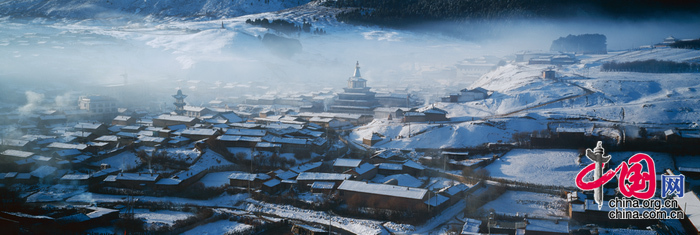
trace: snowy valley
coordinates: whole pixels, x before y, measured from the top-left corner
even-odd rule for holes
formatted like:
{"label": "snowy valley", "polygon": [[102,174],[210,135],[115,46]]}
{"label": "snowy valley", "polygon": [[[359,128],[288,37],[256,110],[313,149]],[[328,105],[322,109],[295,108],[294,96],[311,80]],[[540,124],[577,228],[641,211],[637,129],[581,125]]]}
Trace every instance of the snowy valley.
{"label": "snowy valley", "polygon": [[[700,49],[672,47],[675,42],[690,42],[700,36],[688,29],[698,26],[698,21],[649,20],[631,21],[600,20],[600,27],[577,20],[512,19],[462,22],[474,30],[461,37],[436,30],[454,26],[452,22],[431,22],[403,28],[339,20],[339,15],[357,10],[369,15],[373,9],[333,6],[334,1],[282,0],[184,1],[142,0],[0,1],[0,141],[0,226],[15,234],[75,233],[134,234],[480,234],[492,233],[517,234],[681,234],[697,232],[700,225],[700,179],[700,70]],[[656,212],[682,212],[684,219],[606,219],[617,210],[607,203],[626,196],[618,187],[618,177],[599,188],[605,206],[597,206],[593,190],[582,190],[574,179],[594,162],[590,156],[598,142],[611,157],[603,170],[619,170],[636,153],[649,154],[655,165],[633,168],[657,177],[652,199],[684,203],[684,207],[657,208]],[[607,49],[602,53],[549,51],[552,40],[572,34],[589,34],[607,35]],[[689,66],[690,71],[642,72],[604,67],[652,60]],[[665,176],[685,175],[676,197],[662,194]],[[587,182],[595,178],[592,173],[582,175]]]}

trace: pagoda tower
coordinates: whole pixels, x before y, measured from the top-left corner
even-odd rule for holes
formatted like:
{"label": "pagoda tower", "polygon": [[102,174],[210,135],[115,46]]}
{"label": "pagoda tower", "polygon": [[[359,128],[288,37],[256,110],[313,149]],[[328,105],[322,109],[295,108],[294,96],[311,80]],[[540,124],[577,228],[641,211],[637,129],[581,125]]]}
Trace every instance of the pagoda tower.
{"label": "pagoda tower", "polygon": [[359,62],[356,62],[355,70],[352,76],[347,79],[347,87],[345,88],[343,93],[338,94],[338,98],[335,100],[334,105],[331,106],[330,112],[334,112],[358,114],[374,114],[373,109],[379,106],[378,101],[375,96],[375,92],[370,91],[371,88],[367,86],[367,80],[361,77]]}
{"label": "pagoda tower", "polygon": [[179,89],[178,88],[177,94],[172,96],[176,99],[176,102],[172,103],[176,106],[175,113],[178,115],[184,115],[185,113],[184,107],[186,104],[184,101],[184,99],[188,96],[181,93],[183,92]]}

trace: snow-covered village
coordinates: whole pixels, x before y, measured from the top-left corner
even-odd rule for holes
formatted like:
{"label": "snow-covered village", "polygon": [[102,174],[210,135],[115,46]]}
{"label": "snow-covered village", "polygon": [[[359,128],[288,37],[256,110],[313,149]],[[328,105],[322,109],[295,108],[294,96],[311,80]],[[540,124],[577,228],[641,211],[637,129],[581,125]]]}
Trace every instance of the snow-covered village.
{"label": "snow-covered village", "polygon": [[667,5],[654,1],[626,2],[572,1],[553,6],[547,1],[519,1],[484,3],[469,1],[402,1],[287,0],[175,1],[24,0],[0,2],[0,130],[0,226],[3,234],[640,234],[700,234],[700,102],[700,3],[682,2]]}

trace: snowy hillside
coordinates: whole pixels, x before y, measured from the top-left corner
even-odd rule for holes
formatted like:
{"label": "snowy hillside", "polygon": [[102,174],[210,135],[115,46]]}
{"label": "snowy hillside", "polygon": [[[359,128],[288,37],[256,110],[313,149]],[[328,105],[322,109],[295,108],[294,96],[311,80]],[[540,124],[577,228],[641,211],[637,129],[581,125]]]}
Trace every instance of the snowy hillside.
{"label": "snowy hillside", "polygon": [[80,0],[54,0],[50,1],[38,0],[7,0],[0,3],[0,15],[16,17],[44,17],[78,19],[101,18],[132,18],[149,16],[160,17],[207,18],[213,19],[265,12],[277,11],[305,4],[310,0],[235,0],[229,1],[207,0],[198,1],[176,0]]}
{"label": "snowy hillside", "polygon": [[[578,120],[588,120],[577,124],[585,126],[610,127],[619,125],[633,127],[645,126],[660,131],[670,128],[696,128],[700,111],[700,73],[669,73],[601,72],[600,65],[607,61],[632,61],[649,59],[679,61],[692,61],[700,57],[700,51],[665,48],[643,51],[614,52],[606,55],[582,56],[582,63],[553,68],[556,72],[556,79],[542,79],[542,71],[551,68],[546,65],[529,65],[525,63],[511,63],[488,73],[471,85],[470,89],[481,87],[494,93],[487,99],[463,103],[446,103],[440,102],[430,105],[447,111],[451,121],[436,124],[414,123],[409,126],[399,121],[376,121],[353,132],[350,138],[358,141],[375,132],[387,137],[375,146],[383,148],[454,148],[473,147],[499,141],[510,143],[514,133],[549,129],[551,123],[563,122],[574,123]],[[605,135],[621,136],[613,131]],[[631,131],[632,136],[636,135],[636,131]]]}

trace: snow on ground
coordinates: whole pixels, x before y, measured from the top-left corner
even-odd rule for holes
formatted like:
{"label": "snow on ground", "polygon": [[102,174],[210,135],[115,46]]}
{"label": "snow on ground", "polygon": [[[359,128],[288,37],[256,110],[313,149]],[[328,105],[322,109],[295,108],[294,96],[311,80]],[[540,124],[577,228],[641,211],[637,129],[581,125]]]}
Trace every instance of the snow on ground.
{"label": "snow on ground", "polygon": [[489,165],[485,167],[490,173],[491,177],[543,185],[550,185],[570,187],[575,187],[575,177],[586,165],[592,162],[586,158],[582,159],[583,164],[578,164],[578,150],[552,149],[541,150],[529,149],[514,149],[509,152]]}
{"label": "snow on ground", "polygon": [[490,99],[484,101],[484,105],[498,114],[503,114],[567,97],[585,94],[585,90],[567,83],[560,81],[548,79],[546,80],[541,77],[542,73],[549,65],[533,65],[525,66],[513,64],[509,64],[486,74],[473,84],[471,85],[471,89],[480,87],[495,92]]}
{"label": "snow on ground", "polygon": [[77,186],[58,184],[42,189],[26,198],[26,202],[53,202],[62,201],[67,198],[83,193],[87,191],[87,186]]}
{"label": "snow on ground", "polygon": [[94,164],[98,165],[98,166],[104,163],[109,164],[112,168],[116,168],[121,169],[127,171],[135,168],[142,164],[141,159],[136,156],[136,154],[130,151],[125,151],[114,156],[98,161]]}
{"label": "snow on ground", "polygon": [[[380,148],[395,148],[399,149],[416,148],[431,148],[435,149],[448,148],[456,148],[475,147],[485,143],[510,142],[514,133],[521,132],[531,132],[534,130],[540,130],[547,127],[543,123],[535,120],[525,119],[521,119],[511,120],[507,122],[495,119],[487,122],[483,121],[441,124],[413,123],[409,125],[398,121],[376,120],[365,126],[357,128],[350,133],[350,139],[356,142],[362,142],[362,139],[370,135],[375,132],[380,133],[386,137],[383,140],[372,146]],[[408,138],[409,132],[412,137]],[[473,138],[478,135],[480,138]]]}
{"label": "snow on ground", "polygon": [[406,224],[398,224],[390,221],[383,224],[383,226],[391,233],[398,233],[398,234],[411,232],[416,230],[414,229],[416,229],[414,225]]}
{"label": "snow on ground", "polygon": [[190,164],[199,156],[200,152],[193,148],[168,148],[162,150],[167,152],[169,157],[172,158],[179,160],[185,161]]}
{"label": "snow on ground", "polygon": [[[171,202],[177,204],[189,204],[201,206],[216,207],[222,207],[233,208],[238,202],[250,196],[247,194],[241,194],[231,195],[223,194],[221,196],[207,200],[199,200],[175,197],[164,197],[142,196],[134,196],[133,198],[136,200],[150,202]],[[85,192],[69,198],[65,202],[94,203],[99,203],[103,202],[110,203],[123,201],[127,200],[127,196],[123,195],[116,195],[100,194]]]}
{"label": "snow on ground", "polygon": [[584,62],[588,62],[593,59],[603,61],[607,61],[626,62],[652,60],[650,59],[680,62],[691,62],[700,59],[700,50],[668,48],[658,48],[651,50],[639,50],[616,52],[610,53],[606,56],[595,57],[588,60],[584,60]]}
{"label": "snow on ground", "polygon": [[233,221],[225,220],[220,220],[218,221],[198,226],[194,228],[183,233],[184,234],[198,234],[196,235],[203,234],[201,235],[208,234],[225,234],[238,232],[242,232],[248,229],[252,229],[252,226],[245,224]]}
{"label": "snow on ground", "polygon": [[496,213],[512,215],[527,213],[529,216],[539,218],[557,218],[566,217],[566,204],[564,199],[549,194],[520,191],[511,191],[509,190],[495,200],[492,201],[481,207],[483,209],[487,211],[494,209]]}
{"label": "snow on ground", "polygon": [[[349,138],[357,142],[376,131],[386,137],[374,146],[381,148],[462,148],[500,141],[507,143],[512,142],[512,133],[546,130],[552,121],[573,122],[583,119],[593,120],[597,128],[613,127],[612,121],[621,126],[646,126],[664,128],[696,128],[700,102],[700,73],[665,73],[606,72],[600,71],[601,63],[608,61],[630,61],[653,58],[658,60],[695,61],[700,59],[700,52],[680,49],[657,49],[644,51],[612,52],[607,55],[582,55],[582,63],[555,67],[556,79],[542,79],[541,74],[549,65],[529,65],[525,63],[511,63],[489,72],[471,85],[470,89],[481,87],[494,92],[489,98],[465,103],[449,103],[437,102],[424,107],[436,107],[447,111],[450,121],[439,124],[415,123],[408,124],[397,121],[376,120],[368,125],[354,129]],[[609,136],[619,136],[622,134],[603,132]],[[506,120],[497,115],[511,115]],[[597,135],[601,130],[595,130]]]}
{"label": "snow on ground", "polygon": [[358,234],[387,234],[387,231],[381,226],[381,222],[373,220],[357,219],[338,216],[331,216],[326,212],[309,210],[297,208],[289,205],[281,205],[266,203],[248,199],[249,203],[245,210],[253,212],[259,212],[271,214],[285,218],[296,219],[314,223],[328,224],[330,218],[330,223],[335,227],[339,227],[345,230]]}
{"label": "snow on ground", "polygon": [[321,202],[326,201],[328,196],[324,194],[320,193],[314,193],[306,192],[308,193],[303,193],[296,196],[297,199],[308,203],[317,203]]}
{"label": "snow on ground", "polygon": [[189,1],[181,2],[177,1],[173,2],[145,1],[136,0],[108,1],[93,0],[75,1],[64,0],[50,1],[29,0],[17,2],[3,2],[0,6],[2,15],[25,16],[44,16],[81,19],[112,18],[123,17],[127,19],[132,19],[140,17],[149,18],[154,16],[169,17],[198,18],[219,18],[263,12],[277,11],[305,4],[309,0],[296,0],[288,1],[280,0],[262,1],[250,0],[218,1],[211,0],[190,2]]}
{"label": "snow on ground", "polygon": [[466,200],[460,200],[460,201],[448,208],[443,211],[439,214],[432,218],[422,225],[415,228],[415,231],[406,231],[406,233],[413,234],[427,234],[430,232],[435,230],[442,224],[461,214],[466,206]]}
{"label": "snow on ground", "polygon": [[144,219],[146,223],[151,224],[163,224],[172,226],[177,220],[183,220],[194,215],[193,213],[187,212],[176,211],[164,210],[151,211],[147,209],[134,209],[133,211],[135,218]]}
{"label": "snow on ground", "polygon": [[227,171],[223,172],[215,172],[209,173],[200,179],[199,182],[201,182],[207,187],[220,187],[226,185],[230,183],[228,176],[235,171]]}

